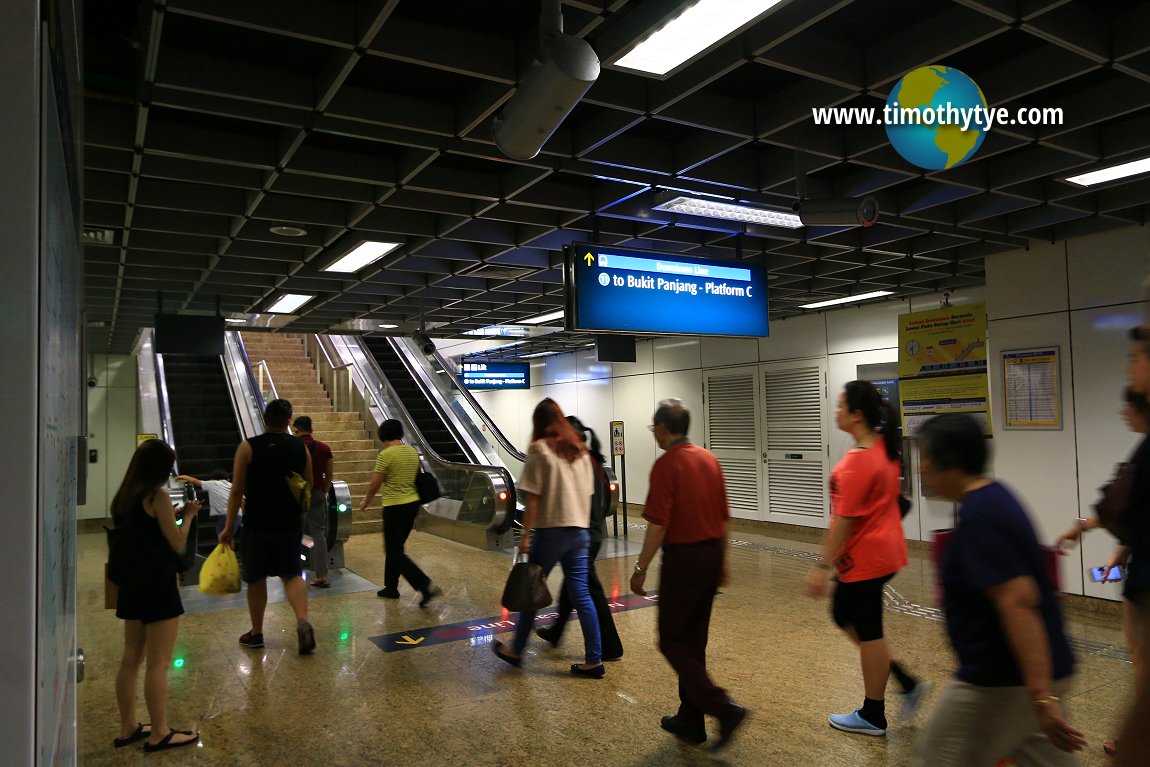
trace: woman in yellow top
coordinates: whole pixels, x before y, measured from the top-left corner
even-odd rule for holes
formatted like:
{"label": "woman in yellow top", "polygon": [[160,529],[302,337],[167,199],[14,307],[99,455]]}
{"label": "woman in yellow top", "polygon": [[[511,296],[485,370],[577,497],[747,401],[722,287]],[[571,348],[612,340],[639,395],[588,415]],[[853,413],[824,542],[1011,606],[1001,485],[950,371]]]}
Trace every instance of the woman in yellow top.
{"label": "woman in yellow top", "polygon": [[414,483],[420,467],[420,457],[416,450],[402,441],[404,432],[402,424],[396,420],[388,420],[379,425],[378,436],[384,446],[377,458],[371,482],[360,505],[360,510],[366,510],[375,494],[382,488],[385,565],[384,588],[377,592],[378,597],[397,600],[400,596],[398,588],[401,575],[421,594],[420,607],[424,607],[443,592],[432,585],[430,579],[405,552],[405,543],[412,530],[421,503]]}

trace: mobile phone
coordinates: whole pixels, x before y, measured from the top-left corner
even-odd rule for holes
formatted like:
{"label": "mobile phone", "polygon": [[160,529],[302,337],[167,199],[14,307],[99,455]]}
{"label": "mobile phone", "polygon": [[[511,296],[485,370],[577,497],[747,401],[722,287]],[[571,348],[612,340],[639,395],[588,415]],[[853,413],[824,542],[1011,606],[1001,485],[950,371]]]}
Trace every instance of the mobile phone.
{"label": "mobile phone", "polygon": [[1123,579],[1124,575],[1121,566],[1116,565],[1110,571],[1109,577],[1106,576],[1105,567],[1096,567],[1091,569],[1092,581],[1097,582],[1114,581]]}
{"label": "mobile phone", "polygon": [[197,500],[197,497],[194,485],[189,482],[184,482],[184,498],[186,504]]}

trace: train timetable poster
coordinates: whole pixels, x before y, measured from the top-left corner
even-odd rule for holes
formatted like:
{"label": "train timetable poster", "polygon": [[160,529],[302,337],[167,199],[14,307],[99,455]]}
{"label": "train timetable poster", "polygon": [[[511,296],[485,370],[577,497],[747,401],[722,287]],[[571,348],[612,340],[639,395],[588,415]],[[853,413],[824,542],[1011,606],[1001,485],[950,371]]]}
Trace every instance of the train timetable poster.
{"label": "train timetable poster", "polygon": [[986,327],[985,306],[982,302],[957,306],[946,306],[930,310],[901,315],[899,319],[899,355],[900,405],[905,435],[913,435],[921,423],[935,415],[947,412],[962,412],[971,414],[980,422],[987,433],[991,432],[987,370]]}

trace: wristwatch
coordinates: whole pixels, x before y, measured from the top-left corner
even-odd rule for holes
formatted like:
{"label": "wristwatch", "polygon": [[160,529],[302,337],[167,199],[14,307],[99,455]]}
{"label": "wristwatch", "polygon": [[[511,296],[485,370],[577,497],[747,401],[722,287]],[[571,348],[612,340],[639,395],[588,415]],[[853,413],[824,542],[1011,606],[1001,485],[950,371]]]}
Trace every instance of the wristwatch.
{"label": "wristwatch", "polygon": [[1052,694],[1045,694],[1033,698],[1032,703],[1038,707],[1043,707],[1060,702],[1060,698]]}
{"label": "wristwatch", "polygon": [[634,572],[640,574],[645,573],[645,569],[640,565],[638,561],[634,564]]}

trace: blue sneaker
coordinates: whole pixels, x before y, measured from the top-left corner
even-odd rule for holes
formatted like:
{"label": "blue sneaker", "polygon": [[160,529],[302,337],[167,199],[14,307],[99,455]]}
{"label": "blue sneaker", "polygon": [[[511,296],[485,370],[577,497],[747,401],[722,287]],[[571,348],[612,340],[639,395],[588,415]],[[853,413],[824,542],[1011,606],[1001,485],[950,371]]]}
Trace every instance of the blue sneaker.
{"label": "blue sneaker", "polygon": [[920,680],[912,690],[904,693],[900,693],[900,698],[902,702],[900,716],[901,720],[905,722],[912,720],[917,714],[923,698],[933,685],[931,682]]}
{"label": "blue sneaker", "polygon": [[885,736],[886,730],[872,725],[860,716],[859,710],[846,714],[833,714],[828,717],[828,721],[833,728],[846,732],[874,736]]}

